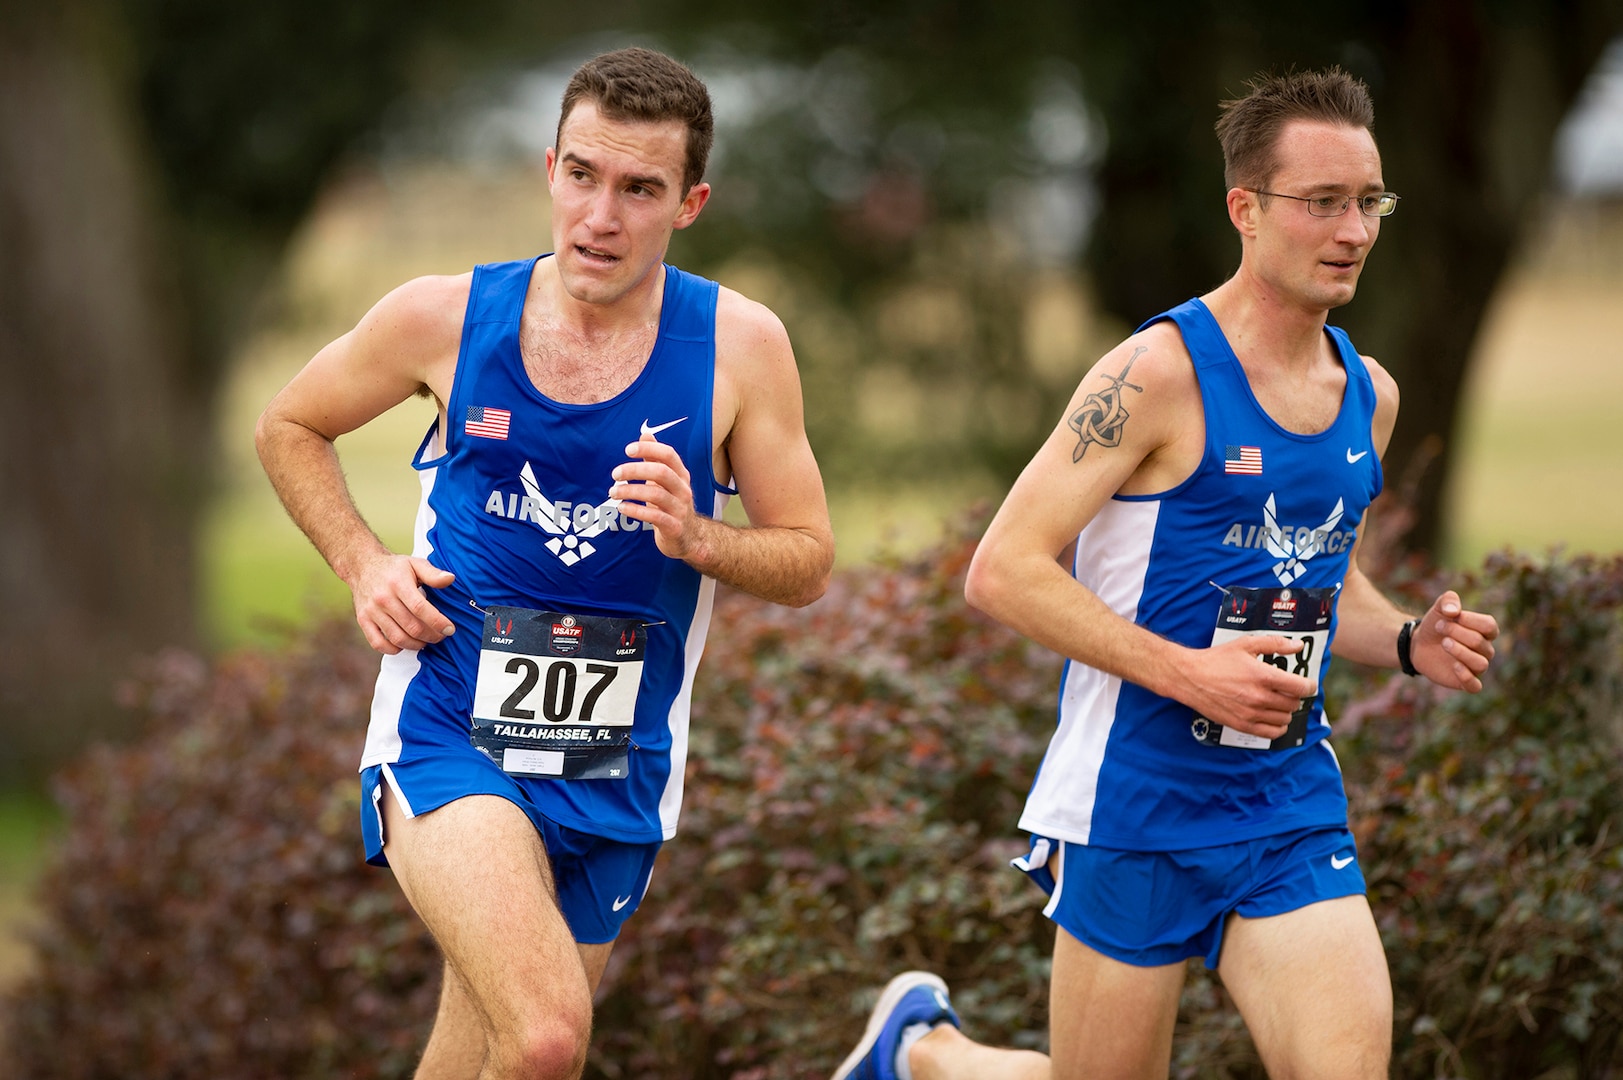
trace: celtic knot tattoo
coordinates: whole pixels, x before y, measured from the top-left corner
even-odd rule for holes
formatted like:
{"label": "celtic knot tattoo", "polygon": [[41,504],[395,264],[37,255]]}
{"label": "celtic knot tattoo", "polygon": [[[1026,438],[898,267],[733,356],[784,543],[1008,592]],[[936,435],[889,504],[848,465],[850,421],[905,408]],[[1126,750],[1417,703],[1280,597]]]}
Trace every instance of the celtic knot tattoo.
{"label": "celtic knot tattoo", "polygon": [[1081,406],[1068,420],[1068,426],[1079,434],[1079,441],[1073,452],[1073,463],[1081,460],[1089,446],[1096,443],[1107,448],[1119,446],[1123,427],[1130,414],[1121,401],[1123,386],[1142,393],[1143,387],[1126,382],[1126,378],[1134,361],[1147,349],[1141,345],[1134,352],[1119,376],[1104,376],[1112,385],[1101,392],[1088,394]]}

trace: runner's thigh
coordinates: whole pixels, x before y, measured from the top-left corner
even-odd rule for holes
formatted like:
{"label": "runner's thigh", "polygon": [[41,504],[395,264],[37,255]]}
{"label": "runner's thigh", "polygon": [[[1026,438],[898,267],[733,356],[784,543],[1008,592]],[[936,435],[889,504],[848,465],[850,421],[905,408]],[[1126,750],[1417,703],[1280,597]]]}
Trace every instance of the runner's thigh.
{"label": "runner's thigh", "polygon": [[1054,1080],[1164,1080],[1168,1073],[1172,1037],[1185,970],[1184,962],[1146,968],[1118,961],[1083,944],[1061,927],[1057,929],[1051,987],[1050,1038]]}
{"label": "runner's thigh", "polygon": [[1218,971],[1243,1016],[1273,1080],[1385,1079],[1392,1041],[1392,993],[1384,951],[1365,896],[1355,895],[1315,903],[1284,914],[1258,918],[1230,917]]}
{"label": "runner's thigh", "polygon": [[499,796],[476,795],[458,799],[428,813],[407,818],[390,789],[383,794],[386,853],[404,892],[461,978],[461,984],[493,1034],[524,1032],[539,1023],[556,1021],[590,1029],[591,994],[581,954],[556,902],[546,851],[531,821],[515,804]]}

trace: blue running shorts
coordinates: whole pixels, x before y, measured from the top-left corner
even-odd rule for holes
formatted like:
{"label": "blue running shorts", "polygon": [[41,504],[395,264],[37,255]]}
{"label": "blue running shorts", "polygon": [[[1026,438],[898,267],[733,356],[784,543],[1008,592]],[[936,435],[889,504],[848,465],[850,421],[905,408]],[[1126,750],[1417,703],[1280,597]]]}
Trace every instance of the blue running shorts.
{"label": "blue running shorts", "polygon": [[381,800],[398,794],[409,816],[423,815],[466,795],[488,794],[506,798],[525,813],[541,836],[551,864],[560,909],[578,944],[598,944],[612,941],[646,895],[660,843],[631,844],[564,827],[546,817],[530,799],[521,779],[508,775],[479,753],[368,767],[361,772],[362,798],[361,816],[367,863],[386,868]]}
{"label": "blue running shorts", "polygon": [[1122,851],[1033,836],[1030,853],[1012,861],[1051,896],[1043,913],[1083,943],[1112,958],[1137,966],[1161,966],[1201,955],[1209,969],[1218,967],[1227,915],[1257,918],[1283,914],[1320,901],[1367,893],[1352,834],[1346,828],[1315,828],[1210,848],[1165,852]]}

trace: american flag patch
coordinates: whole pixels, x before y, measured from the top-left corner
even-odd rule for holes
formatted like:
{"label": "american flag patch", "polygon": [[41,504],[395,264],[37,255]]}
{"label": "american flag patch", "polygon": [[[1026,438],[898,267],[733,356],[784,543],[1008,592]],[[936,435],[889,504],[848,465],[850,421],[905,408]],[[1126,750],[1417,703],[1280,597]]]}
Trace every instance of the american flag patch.
{"label": "american flag patch", "polygon": [[467,410],[464,428],[466,434],[480,437],[503,440],[508,438],[511,415],[510,411],[496,408],[477,406],[470,406]]}
{"label": "american flag patch", "polygon": [[1257,447],[1228,445],[1225,450],[1224,470],[1226,474],[1261,475],[1263,470],[1261,449]]}

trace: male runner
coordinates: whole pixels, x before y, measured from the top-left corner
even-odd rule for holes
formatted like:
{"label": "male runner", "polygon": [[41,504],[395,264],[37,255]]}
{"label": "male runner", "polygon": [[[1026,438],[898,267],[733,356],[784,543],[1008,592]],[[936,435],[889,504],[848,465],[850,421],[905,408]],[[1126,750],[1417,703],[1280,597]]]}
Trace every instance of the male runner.
{"label": "male runner", "polygon": [[[1095,365],[991,524],[968,572],[969,602],[1066,657],[1058,726],[1020,822],[1033,836],[1031,854],[1016,862],[1051,893],[1045,913],[1058,925],[1051,982],[1051,1057],[982,1047],[961,1035],[939,978],[917,971],[893,979],[840,1077],[1165,1078],[1186,959],[1199,956],[1218,970],[1275,1078],[1386,1077],[1392,1017],[1390,979],[1348,826],[1345,794],[1319,692],[1327,652],[1475,692],[1494,652],[1497,623],[1445,592],[1419,620],[1397,610],[1359,570],[1355,553],[1399,405],[1394,380],[1325,321],[1329,309],[1350,302],[1365,259],[1398,198],[1385,191],[1367,88],[1343,71],[1260,78],[1245,98],[1225,104],[1216,128],[1225,153],[1228,213],[1243,249],[1237,274],[1213,291],[1153,319]],[[1057,561],[1075,545],[1069,574]]]}
{"label": "male runner", "polygon": [[[363,760],[363,827],[369,861],[390,867],[445,955],[443,995],[418,1077],[578,1077],[585,1063],[594,992],[620,927],[642,900],[660,843],[674,834],[682,790],[690,692],[717,579],[769,600],[801,606],[823,594],[834,554],[823,488],[804,430],[799,380],[784,327],[765,306],[662,263],[673,231],[693,224],[711,193],[701,179],[713,132],[708,92],[685,66],[647,49],[599,55],[575,73],[565,93],[555,146],[546,155],[554,250],[550,256],[411,281],[385,296],[352,331],[321,350],[269,405],[257,429],[261,460],[291,515],[353,592],[357,622],[383,658]],[[332,441],[420,390],[435,398],[440,410],[415,458],[424,489],[412,556],[390,553],[353,508]],[[738,493],[752,525],[734,528],[719,520],[727,493]]]}

